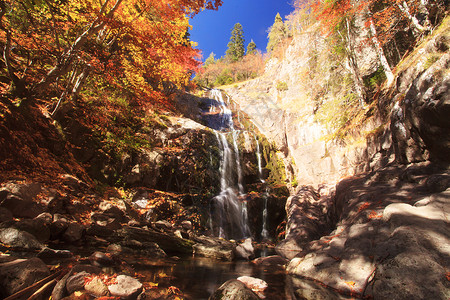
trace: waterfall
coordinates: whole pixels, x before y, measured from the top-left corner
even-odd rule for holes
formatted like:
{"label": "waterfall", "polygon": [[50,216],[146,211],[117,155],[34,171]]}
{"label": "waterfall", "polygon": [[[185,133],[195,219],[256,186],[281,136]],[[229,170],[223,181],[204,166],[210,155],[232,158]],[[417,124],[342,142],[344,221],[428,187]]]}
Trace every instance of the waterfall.
{"label": "waterfall", "polygon": [[[269,193],[268,188],[267,186],[265,192],[263,196],[264,204],[262,223],[261,239],[266,241],[269,237],[269,236],[267,228],[268,204],[268,199]],[[259,141],[256,135],[255,134],[256,148],[256,154],[258,167],[258,171],[259,179],[261,183],[265,184],[265,181],[263,180],[262,169],[262,161]]]}
{"label": "waterfall", "polygon": [[[222,238],[235,239],[240,239],[248,237],[250,233],[248,225],[247,207],[245,196],[238,144],[239,131],[235,131],[231,109],[228,108],[229,100],[228,96],[226,104],[223,98],[222,92],[218,90],[211,90],[210,97],[217,102],[216,105],[212,105],[209,113],[217,115],[215,127],[214,131],[217,139],[221,157],[220,166],[220,194],[211,199],[210,206],[210,218],[209,222],[212,232],[216,235]],[[232,151],[226,135],[231,136],[232,142]]]}

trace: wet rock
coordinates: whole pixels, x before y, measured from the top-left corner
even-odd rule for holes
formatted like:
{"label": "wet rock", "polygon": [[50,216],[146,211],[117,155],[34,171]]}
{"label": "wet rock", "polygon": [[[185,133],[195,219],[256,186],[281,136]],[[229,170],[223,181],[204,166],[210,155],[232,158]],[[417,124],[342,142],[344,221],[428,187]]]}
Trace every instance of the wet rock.
{"label": "wet rock", "polygon": [[238,245],[235,249],[234,254],[235,252],[235,258],[238,259],[249,260],[253,258],[255,256],[251,238],[247,238],[243,243]]}
{"label": "wet rock", "polygon": [[83,236],[86,230],[84,226],[78,223],[76,223],[72,222],[71,224],[70,222],[62,237],[64,240],[70,243],[76,242],[82,239]]}
{"label": "wet rock", "polygon": [[194,241],[198,243],[193,246],[194,250],[194,256],[212,258],[220,260],[228,261],[232,261],[234,258],[234,252],[236,245],[228,241],[210,237],[206,237],[202,236],[203,237],[195,237]]}
{"label": "wet rock", "polygon": [[10,221],[14,220],[13,219],[13,214],[7,209],[3,207],[0,207],[0,223]]}
{"label": "wet rock", "polygon": [[107,286],[99,277],[95,277],[87,283],[84,288],[87,292],[97,297],[105,296],[109,296],[109,291]]}
{"label": "wet rock", "polygon": [[121,251],[131,253],[139,253],[148,257],[157,258],[162,258],[167,256],[167,254],[161,249],[157,243],[151,242],[140,242],[135,240],[129,239],[125,239],[127,240],[122,241],[119,246],[121,250]]}
{"label": "wet rock", "polygon": [[76,291],[83,290],[85,285],[85,278],[91,275],[85,271],[78,273],[67,278],[66,287],[68,293],[71,294],[75,292]]}
{"label": "wet rock", "polygon": [[264,298],[264,291],[267,289],[268,285],[264,280],[248,276],[242,276],[237,278],[237,280],[238,280],[245,284],[246,288],[247,287],[257,294],[259,297]]}
{"label": "wet rock", "polygon": [[185,239],[181,239],[175,236],[154,231],[149,229],[147,230],[139,228],[134,227],[124,226],[123,228],[117,231],[118,237],[125,241],[135,240],[143,244],[148,243],[155,243],[164,250],[164,252],[172,254],[192,254],[193,248],[192,249],[193,242]]}
{"label": "wet rock", "polygon": [[117,284],[114,284],[107,287],[111,295],[127,299],[134,299],[141,293],[143,289],[143,285],[139,281],[132,277],[124,275],[118,275],[116,281],[117,279]]}
{"label": "wet rock", "polygon": [[15,293],[50,275],[50,272],[47,266],[38,258],[33,258],[29,259],[18,259],[8,262],[0,264],[0,297],[5,298],[10,295]]}
{"label": "wet rock", "polygon": [[90,259],[92,265],[101,267],[104,266],[111,266],[115,264],[114,260],[103,252],[96,251],[89,257],[89,261]]}
{"label": "wet rock", "polygon": [[245,284],[238,280],[233,279],[226,282],[217,289],[214,293],[208,300],[219,300],[223,299],[232,300],[256,300],[260,299],[252,290],[248,288]]}
{"label": "wet rock", "polygon": [[288,260],[278,255],[272,255],[274,256],[262,257],[258,258],[252,261],[254,264],[264,266],[283,266],[287,264]]}
{"label": "wet rock", "polygon": [[27,232],[21,231],[15,228],[4,228],[0,230],[0,242],[10,247],[19,249],[28,250],[39,250],[43,248],[43,246],[34,236]]}

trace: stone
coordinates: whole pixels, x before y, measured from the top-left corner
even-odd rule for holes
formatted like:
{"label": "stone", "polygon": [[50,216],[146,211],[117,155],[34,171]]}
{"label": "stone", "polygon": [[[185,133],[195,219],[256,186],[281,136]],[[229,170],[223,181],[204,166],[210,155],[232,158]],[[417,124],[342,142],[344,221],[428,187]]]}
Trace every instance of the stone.
{"label": "stone", "polygon": [[8,221],[12,221],[13,219],[13,214],[7,209],[3,207],[0,207],[0,223],[6,222]]}
{"label": "stone", "polygon": [[231,279],[223,284],[210,296],[209,300],[220,300],[224,299],[231,300],[256,300],[260,299],[256,294],[243,283],[240,281],[235,279]]}
{"label": "stone", "polygon": [[83,236],[86,230],[84,226],[78,223],[76,223],[72,222],[71,224],[70,222],[62,237],[64,240],[70,243],[76,242],[82,239]]}
{"label": "stone", "polygon": [[224,240],[217,238],[201,236],[202,237],[193,237],[194,241],[198,243],[193,246],[194,252],[194,256],[200,257],[204,257],[213,258],[219,260],[228,261],[232,261],[234,258],[234,251],[236,247],[234,243]]}
{"label": "stone", "polygon": [[46,247],[44,247],[37,255],[37,257],[42,259],[45,260],[52,260],[56,259],[69,258],[73,257],[73,254],[68,250],[57,250]]}
{"label": "stone", "polygon": [[110,230],[116,230],[120,228],[121,228],[121,224],[120,219],[124,216],[118,217],[116,217],[109,214],[96,212],[91,214],[91,220],[98,225],[106,228]]}
{"label": "stone", "polygon": [[143,285],[139,281],[132,277],[124,275],[119,275],[116,279],[117,283],[112,285],[108,286],[108,289],[112,296],[115,296],[127,299],[133,299],[137,297],[143,290]]}
{"label": "stone", "polygon": [[99,251],[95,251],[89,258],[89,261],[90,259],[92,265],[101,267],[104,266],[111,266],[115,264],[114,260],[110,257],[104,253]]}
{"label": "stone", "polygon": [[67,278],[66,287],[68,293],[71,294],[77,291],[83,290],[85,285],[85,278],[89,276],[90,276],[90,274],[86,272],[82,271],[82,272],[72,275],[71,276]]}
{"label": "stone", "polygon": [[0,231],[0,242],[10,247],[25,250],[39,250],[43,248],[43,246],[34,236],[27,232],[21,231],[15,228],[2,228]]}
{"label": "stone", "polygon": [[252,262],[257,265],[266,266],[283,266],[287,264],[288,260],[278,255],[272,255],[274,256],[261,257],[254,260]]}
{"label": "stone", "polygon": [[14,217],[21,218],[34,218],[44,211],[41,206],[31,200],[26,200],[14,194],[10,194],[0,203],[0,207],[8,209],[12,213]]}
{"label": "stone", "polygon": [[193,246],[194,242],[189,240],[179,238],[175,236],[159,232],[149,229],[148,230],[134,227],[125,226],[117,232],[118,237],[126,241],[134,240],[140,242],[141,244],[150,243],[156,243],[163,250],[168,254],[192,254],[193,250]]}
{"label": "stone", "polygon": [[166,231],[169,231],[173,229],[173,225],[169,222],[165,220],[160,220],[156,222],[155,221],[154,226],[158,229]]}
{"label": "stone", "polygon": [[87,235],[102,237],[104,237],[104,238],[112,236],[114,234],[114,230],[111,229],[106,226],[103,226],[96,223],[91,223],[88,228],[86,232]]}
{"label": "stone", "polygon": [[99,210],[101,210],[104,214],[112,217],[117,219],[121,222],[124,221],[125,214],[124,211],[126,207],[119,208],[117,205],[107,201],[104,201],[99,204]]}
{"label": "stone", "polygon": [[182,221],[181,225],[184,230],[188,231],[193,229],[193,227],[192,222],[188,220],[183,220],[185,221]]}
{"label": "stone", "polygon": [[32,258],[30,259],[18,259],[4,263],[0,263],[0,297],[5,298],[21,290],[50,275],[50,271],[44,262],[38,258]]}
{"label": "stone", "polygon": [[235,258],[238,259],[249,260],[253,258],[255,256],[251,238],[247,238],[243,243],[238,245],[235,249],[234,254],[235,252]]}
{"label": "stone", "polygon": [[34,219],[23,219],[19,221],[14,224],[14,227],[22,231],[28,232],[38,239],[38,241],[43,242],[45,242],[49,240],[51,236],[50,230],[46,223],[46,219],[38,218],[37,217]]}
{"label": "stone", "polygon": [[237,278],[237,280],[238,280],[245,284],[245,286],[252,290],[253,292],[259,296],[259,297],[264,298],[264,291],[268,288],[268,284],[264,280],[248,276],[242,276]]}
{"label": "stone", "polygon": [[[50,231],[50,238],[51,240],[55,240],[61,238],[64,232],[65,232],[69,225],[69,223],[65,218],[63,219],[58,219],[51,223],[49,227]],[[55,218],[56,220],[56,215],[55,214]]]}
{"label": "stone", "polygon": [[97,297],[107,296],[109,295],[109,291],[107,286],[99,277],[95,277],[91,279],[93,280],[88,281],[84,288],[89,293]]}
{"label": "stone", "polygon": [[25,184],[12,182],[8,182],[4,187],[4,189],[8,190],[11,194],[15,195],[26,201],[30,201],[31,202],[42,190],[42,185],[39,183],[29,183]]}

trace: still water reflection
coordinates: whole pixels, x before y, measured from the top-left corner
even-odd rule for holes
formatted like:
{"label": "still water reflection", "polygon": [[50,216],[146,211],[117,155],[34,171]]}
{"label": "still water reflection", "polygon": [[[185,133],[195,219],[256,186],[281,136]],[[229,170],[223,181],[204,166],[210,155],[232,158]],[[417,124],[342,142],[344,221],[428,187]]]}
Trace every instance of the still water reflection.
{"label": "still water reflection", "polygon": [[145,262],[141,260],[130,262],[148,281],[158,283],[160,287],[169,286],[174,286],[178,288],[183,292],[187,299],[208,299],[211,294],[222,284],[230,279],[235,279],[241,276],[249,276],[261,279],[268,283],[268,287],[265,293],[266,299],[294,299],[290,278],[282,267],[278,266],[258,266],[252,263],[240,261],[234,262],[223,262],[205,258],[186,258],[177,260],[168,260],[157,262]]}

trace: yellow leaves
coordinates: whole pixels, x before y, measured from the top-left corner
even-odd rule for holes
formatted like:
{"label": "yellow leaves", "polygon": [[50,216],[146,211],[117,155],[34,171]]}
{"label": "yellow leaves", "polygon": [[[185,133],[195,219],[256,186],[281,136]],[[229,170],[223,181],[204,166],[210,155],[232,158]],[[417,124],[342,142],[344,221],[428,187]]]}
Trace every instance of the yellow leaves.
{"label": "yellow leaves", "polygon": [[346,281],[345,284],[346,284],[352,288],[354,288],[354,287],[356,283],[353,281]]}

